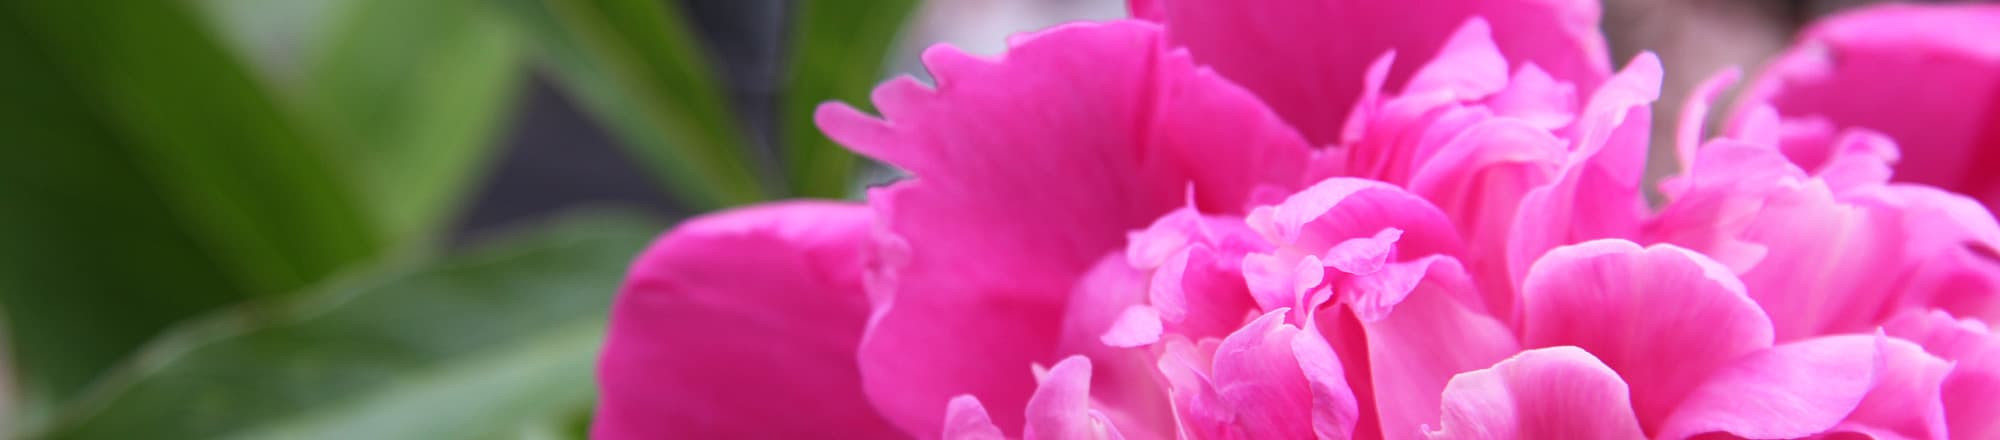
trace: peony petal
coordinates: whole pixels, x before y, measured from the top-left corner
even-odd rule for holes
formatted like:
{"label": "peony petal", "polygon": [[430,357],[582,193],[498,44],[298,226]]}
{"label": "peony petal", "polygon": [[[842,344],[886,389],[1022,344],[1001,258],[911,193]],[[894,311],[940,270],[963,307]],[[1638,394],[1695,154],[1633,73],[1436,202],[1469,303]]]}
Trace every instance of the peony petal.
{"label": "peony petal", "polygon": [[1552,183],[1529,191],[1521,200],[1508,247],[1507,267],[1517,285],[1531,264],[1546,251],[1560,245],[1601,238],[1629,238],[1637,233],[1645,208],[1639,187],[1650,131],[1650,103],[1658,98],[1663,72],[1658,57],[1649,52],[1639,55],[1594,93],[1577,122],[1568,129],[1573,148],[1561,175]]}
{"label": "peony petal", "polygon": [[1561,171],[1566,154],[1562,142],[1544,130],[1515,119],[1497,118],[1474,125],[1450,142],[1418,171],[1410,186],[1411,191],[1437,204],[1452,221],[1468,246],[1465,263],[1474,270],[1489,309],[1507,313],[1498,315],[1508,322],[1514,322],[1513,283],[1506,269],[1506,251],[1521,199],[1528,191],[1552,182]]}
{"label": "peony petal", "polygon": [[2000,395],[2000,339],[1990,334],[1986,326],[1978,321],[1961,321],[1941,311],[1911,313],[1890,321],[1885,327],[1887,334],[1917,342],[1928,352],[1956,363],[1941,383],[1941,398],[1948,432],[1956,438],[2000,438],[2000,402],[1995,402],[1993,396]]}
{"label": "peony petal", "polygon": [[1248,93],[1179,53],[1168,52],[1158,25],[1134,21],[1067,25],[1011,41],[1015,46],[996,60],[979,59],[944,46],[926,51],[923,58],[938,83],[934,90],[905,77],[884,84],[872,95],[884,118],[878,120],[841,103],[821,106],[815,119],[830,137],[853,149],[910,171],[915,177],[870,193],[877,215],[882,263],[873,270],[870,292],[877,305],[859,355],[867,393],[889,419],[909,432],[939,432],[941,410],[949,397],[970,392],[988,406],[1002,429],[1020,425],[1019,411],[1033,389],[1028,364],[1055,360],[1059,320],[1072,285],[1100,257],[1121,247],[1123,235],[1182,204],[1192,182],[1198,207],[1210,212],[1236,212],[1245,206],[1253,187],[1297,183],[1309,151],[1298,135]]}
{"label": "peony petal", "polygon": [[1292,351],[1311,389],[1312,401],[1312,421],[1313,431],[1318,439],[1352,439],[1359,415],[1358,402],[1346,380],[1341,362],[1328,342],[1315,332],[1302,331],[1293,336],[1291,343]]}
{"label": "peony petal", "polygon": [[1370,391],[1382,435],[1390,439],[1418,438],[1422,433],[1422,426],[1438,420],[1441,394],[1450,378],[1459,373],[1487,367],[1519,350],[1512,332],[1498,320],[1478,311],[1478,295],[1457,264],[1430,264],[1424,280],[1380,319],[1371,322],[1364,318],[1361,325],[1366,338],[1367,368],[1361,371],[1373,376]]}
{"label": "peony petal", "polygon": [[[1595,1],[1571,0],[1472,1],[1456,0],[1430,0],[1411,2],[1296,0],[1273,1],[1250,9],[1226,0],[1132,0],[1133,15],[1165,23],[1173,43],[1187,47],[1199,62],[1214,66],[1225,75],[1253,90],[1317,145],[1336,144],[1348,110],[1362,93],[1363,84],[1357,80],[1377,56],[1392,50],[1409,60],[1428,60],[1441,54],[1451,31],[1475,16],[1491,22],[1493,40],[1510,61],[1533,61],[1560,79],[1590,90],[1610,72],[1606,47],[1598,30],[1599,6]],[[1402,90],[1417,69],[1415,64],[1399,65],[1387,76],[1390,90]]]}
{"label": "peony petal", "polygon": [[1643,434],[1629,404],[1627,386],[1614,371],[1585,351],[1574,347],[1553,347],[1524,351],[1487,369],[1463,373],[1453,377],[1444,389],[1442,419],[1439,429],[1425,433],[1432,439],[1643,439]]}
{"label": "peony petal", "polygon": [[1876,384],[1841,425],[1834,431],[1849,431],[1874,434],[1878,438],[1897,437],[1911,439],[1947,439],[1945,404],[1941,400],[1941,384],[1954,366],[1945,360],[1927,353],[1917,344],[1897,338],[1886,338],[1882,344],[1883,366]]}
{"label": "peony petal", "polygon": [[1691,167],[1696,159],[1696,149],[1706,141],[1704,129],[1708,121],[1708,115],[1715,100],[1726,90],[1738,81],[1742,74],[1739,68],[1732,66],[1717,73],[1697,84],[1682,106],[1679,124],[1676,130],[1676,152],[1680,168],[1685,169]]}
{"label": "peony petal", "polygon": [[785,202],[711,214],[685,222],[658,241],[635,263],[614,307],[605,348],[598,367],[600,398],[592,428],[593,437],[609,439],[670,438],[809,437],[831,431],[872,438],[903,437],[865,402],[854,355],[868,312],[861,279],[870,214],[861,206],[813,202]]}
{"label": "peony petal", "polygon": [[1233,424],[1247,438],[1309,438],[1314,431],[1314,393],[1293,351],[1293,340],[1300,332],[1298,328],[1282,322],[1288,310],[1280,309],[1264,315],[1222,341],[1215,353],[1212,380],[1221,402],[1234,408],[1236,416]]}
{"label": "peony petal", "polygon": [[[1129,311],[1151,309],[1142,305],[1147,296],[1146,275],[1126,264],[1124,256],[1113,253],[1108,255],[1077,283],[1064,311],[1061,338],[1056,347],[1058,353],[1087,356],[1091,359],[1090,390],[1100,407],[1116,417],[1117,424],[1133,428],[1135,434],[1171,424],[1172,416],[1165,393],[1159,387],[1153,376],[1155,357],[1150,351],[1109,345],[1103,339],[1108,332],[1119,331],[1121,316]],[[1152,327],[1152,336],[1158,337],[1159,327]],[[1153,325],[1159,325],[1156,316]]]}
{"label": "peony petal", "polygon": [[1658,429],[1660,423],[1701,381],[1739,356],[1772,346],[1773,336],[1770,320],[1745,293],[1743,284],[1723,266],[1699,254],[1667,244],[1645,249],[1624,240],[1598,240],[1551,250],[1531,268],[1522,288],[1524,347],[1576,346],[1596,355],[1631,386],[1632,408],[1648,430]]}
{"label": "peony petal", "polygon": [[[1987,168],[2000,160],[2000,46],[1992,43],[2000,38],[2000,5],[1931,6],[1888,5],[1859,9],[1821,20],[1807,29],[1792,49],[1778,58],[1744,94],[1739,109],[1770,105],[1787,118],[1823,118],[1835,128],[1864,127],[1887,133],[1903,147],[1903,160],[1895,167],[1897,180],[1933,185],[1972,196],[1990,207],[2000,207],[2000,175]],[[1816,168],[1832,146],[1824,142],[1787,142],[1784,152],[1806,168]]]}
{"label": "peony petal", "polygon": [[1872,335],[1844,335],[1817,338],[1779,345],[1741,358],[1717,371],[1695,390],[1661,426],[1653,438],[1684,439],[1697,434],[1723,432],[1746,438],[1800,438],[1828,431],[1852,413],[1876,382],[1884,361],[1882,351],[1883,337]]}
{"label": "peony petal", "polygon": [[1116,431],[1093,414],[1090,396],[1091,392],[1092,372],[1090,359],[1082,356],[1071,356],[1058,363],[1048,371],[1047,377],[1026,404],[1027,418],[1024,439],[1074,440],[1107,439]]}
{"label": "peony petal", "polygon": [[973,395],[961,395],[949,400],[943,432],[940,437],[946,440],[1007,440],[999,428],[993,424],[983,405]]}

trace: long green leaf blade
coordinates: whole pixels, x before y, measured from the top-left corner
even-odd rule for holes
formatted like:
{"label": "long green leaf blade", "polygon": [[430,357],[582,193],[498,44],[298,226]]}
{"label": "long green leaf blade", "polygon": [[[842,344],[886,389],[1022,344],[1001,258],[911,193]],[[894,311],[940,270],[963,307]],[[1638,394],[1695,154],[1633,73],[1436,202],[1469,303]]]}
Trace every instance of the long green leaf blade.
{"label": "long green leaf blade", "polygon": [[786,167],[793,194],[806,197],[846,198],[856,169],[855,156],[823,135],[814,124],[812,114],[820,102],[835,100],[866,106],[871,87],[881,79],[886,56],[917,2],[913,0],[804,0],[793,3],[787,78],[783,90],[781,113]]}
{"label": "long green leaf blade", "polygon": [[318,156],[325,150],[295,122],[181,2],[82,2],[59,0],[0,1],[0,66],[0,97],[0,136],[5,136],[10,157],[0,167],[0,218],[0,301],[8,313],[7,332],[29,410],[63,399],[153,333],[172,321],[234,300],[291,291],[378,251],[378,232],[349,190],[347,179]]}
{"label": "long green leaf blade", "polygon": [[562,85],[609,129],[684,202],[695,207],[710,208],[754,202],[774,195],[759,164],[754,160],[744,129],[735,119],[708,57],[702,53],[678,8],[653,0],[496,0],[526,30],[556,74]]}
{"label": "long green leaf blade", "polygon": [[395,269],[334,284],[312,295],[222,314],[174,331],[155,343],[112,380],[97,388],[44,436],[53,439],[200,438],[460,438],[518,433],[529,423],[575,414],[590,404],[593,366],[608,307],[626,266],[659,227],[627,216],[573,219],[438,263]]}
{"label": "long green leaf blade", "polygon": [[348,0],[340,2],[344,13],[320,43],[305,78],[306,103],[340,146],[331,155],[359,176],[357,183],[377,220],[397,242],[433,236],[460,206],[459,202],[488,157],[523,75],[521,44],[510,25],[484,0]]}

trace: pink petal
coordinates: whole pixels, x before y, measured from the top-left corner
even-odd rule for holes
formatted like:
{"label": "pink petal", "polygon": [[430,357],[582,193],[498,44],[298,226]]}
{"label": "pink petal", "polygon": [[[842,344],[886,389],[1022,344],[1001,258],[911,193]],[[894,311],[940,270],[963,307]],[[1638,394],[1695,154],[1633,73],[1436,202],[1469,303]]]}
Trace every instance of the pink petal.
{"label": "pink petal", "polygon": [[[1127,311],[1150,309],[1142,305],[1147,295],[1145,274],[1129,266],[1122,255],[1111,254],[1104,258],[1078,282],[1064,311],[1061,336],[1056,351],[1068,355],[1083,355],[1091,359],[1093,373],[1086,375],[1091,381],[1088,388],[1103,409],[1116,416],[1116,422],[1136,434],[1149,429],[1169,425],[1172,419],[1167,397],[1155,381],[1153,372],[1156,356],[1148,351],[1109,345],[1104,342],[1104,336],[1112,332],[1129,330],[1118,328]],[[1157,339],[1159,329],[1154,326],[1152,335]]]}
{"label": "pink petal", "polygon": [[1551,347],[1522,352],[1489,368],[1460,374],[1452,378],[1443,392],[1443,408],[1440,429],[1425,432],[1430,439],[1537,439],[1560,438],[1589,439],[1643,439],[1643,434],[1629,404],[1627,386],[1614,371],[1583,350],[1573,347]]}
{"label": "pink petal", "polygon": [[1990,334],[1985,325],[1977,321],[1962,321],[1942,312],[1908,314],[1891,321],[1885,327],[1887,334],[1917,342],[1927,351],[1956,363],[1942,382],[1941,398],[1948,432],[1956,438],[2000,438],[2000,404],[1993,397],[2000,394],[2000,339]]}
{"label": "pink petal", "polygon": [[1888,433],[1896,437],[1914,439],[1947,439],[1945,406],[1941,399],[1941,384],[1953,366],[1950,362],[1925,352],[1923,348],[1912,342],[1896,338],[1885,338],[1881,347],[1884,364],[1875,385],[1836,431],[1849,430],[1856,432],[1875,433],[1877,438],[1886,438]]}
{"label": "pink petal", "polygon": [[1577,90],[1574,84],[1559,81],[1532,62],[1519,67],[1508,81],[1508,87],[1487,100],[1487,104],[1498,115],[1521,120],[1535,127],[1547,130],[1554,130],[1568,125],[1574,120],[1577,106]]}
{"label": "pink petal", "polygon": [[[1410,60],[1429,60],[1441,52],[1451,31],[1478,15],[1492,23],[1494,39],[1508,60],[1536,62],[1562,80],[1593,89],[1609,70],[1606,47],[1598,31],[1599,6],[1593,1],[1567,0],[1487,1],[1439,0],[1396,2],[1293,0],[1270,2],[1250,9],[1231,2],[1208,0],[1133,0],[1133,15],[1166,23],[1172,42],[1186,46],[1202,64],[1211,65],[1260,96],[1316,144],[1335,144],[1348,111],[1361,93],[1363,84],[1356,80],[1379,54],[1393,50]],[[1415,64],[1398,65],[1387,78],[1390,89],[1399,91],[1417,69]]]}
{"label": "pink petal", "polygon": [[1418,171],[1410,186],[1411,191],[1437,204],[1452,221],[1468,245],[1465,263],[1474,270],[1489,309],[1507,312],[1499,316],[1509,322],[1513,321],[1513,283],[1506,269],[1506,249],[1522,197],[1529,191],[1552,182],[1561,171],[1566,154],[1562,141],[1543,130],[1516,119],[1496,118],[1475,125],[1454,139]]}
{"label": "pink petal", "polygon": [[1508,250],[1508,270],[1517,281],[1524,276],[1529,265],[1543,253],[1559,245],[1601,238],[1625,238],[1636,234],[1645,209],[1639,187],[1650,131],[1650,103],[1658,98],[1663,73],[1657,56],[1643,52],[1595,92],[1567,136],[1573,143],[1570,157],[1557,181],[1528,192],[1521,201]]}
{"label": "pink petal", "polygon": [[1699,83],[1683,104],[1679,124],[1676,130],[1676,152],[1680,168],[1685,169],[1693,165],[1697,149],[1706,139],[1704,130],[1713,102],[1725,91],[1736,83],[1741,77],[1741,69],[1732,66],[1715,74]]}
{"label": "pink petal", "polygon": [[[1823,117],[1835,127],[1865,127],[1887,133],[1903,147],[1904,159],[1895,167],[1898,180],[1934,185],[1973,196],[1991,207],[2000,206],[2000,175],[1986,167],[2000,162],[2000,46],[1992,43],[2000,38],[2000,8],[1992,5],[1933,6],[1889,5],[1856,10],[1819,21],[1807,29],[1794,47],[1775,61],[1744,95],[1740,109],[1769,103],[1784,117]],[[1786,142],[1785,152],[1808,168],[1814,168],[1830,144]]]}
{"label": "pink petal", "polygon": [[1234,427],[1249,438],[1306,438],[1312,436],[1314,399],[1311,387],[1293,351],[1293,339],[1300,333],[1298,328],[1282,322],[1285,311],[1281,309],[1264,315],[1222,341],[1214,354],[1213,383],[1221,402],[1235,409]]}
{"label": "pink petal", "polygon": [[1778,341],[1789,341],[1820,334],[1868,331],[1890,312],[1898,272],[1908,258],[1899,248],[1904,236],[1892,210],[1875,210],[1843,202],[1823,180],[1805,178],[1774,149],[1719,141],[1699,152],[1682,195],[1663,209],[1648,231],[1657,239],[1711,254],[1739,273],[1748,293],[1769,315]]}
{"label": "pink petal", "polygon": [[1720,432],[1747,438],[1799,438],[1828,431],[1853,412],[1876,382],[1878,372],[1883,368],[1882,337],[1874,335],[1844,335],[1817,338],[1779,345],[1741,358],[1717,371],[1695,390],[1661,426],[1654,438],[1679,439],[1699,434]]}
{"label": "pink petal", "polygon": [[1343,439],[1352,438],[1359,416],[1358,402],[1347,382],[1341,362],[1328,342],[1320,337],[1316,332],[1302,331],[1291,340],[1292,351],[1310,387],[1312,396],[1312,422],[1314,435],[1320,439]]}
{"label": "pink petal", "polygon": [[854,355],[868,310],[861,279],[870,213],[861,206],[812,202],[785,202],[717,213],[689,220],[664,236],[637,260],[617,299],[598,372],[601,393],[592,429],[594,437],[610,439],[672,438],[807,437],[832,430],[875,439],[904,436],[874,411],[863,395]]}
{"label": "pink petal", "polygon": [[1090,360],[1082,356],[1071,356],[1056,364],[1026,405],[1027,421],[1024,438],[1028,440],[1044,439],[1055,440],[1078,440],[1123,438],[1103,416],[1092,409],[1091,398],[1092,369]]}
{"label": "pink petal", "polygon": [[1365,348],[1367,355],[1367,368],[1359,371],[1372,375],[1371,395],[1383,437],[1391,439],[1418,438],[1422,432],[1421,426],[1438,420],[1441,394],[1450,378],[1459,373],[1487,367],[1519,350],[1513,333],[1499,321],[1479,311],[1477,293],[1456,264],[1431,264],[1423,281],[1380,319],[1361,323],[1366,340]]}
{"label": "pink petal", "polygon": [[915,177],[871,193],[870,203],[876,210],[883,263],[874,269],[870,291],[877,308],[859,355],[868,395],[891,421],[911,432],[939,432],[941,411],[949,397],[970,392],[988,406],[1001,427],[1020,426],[1018,412],[1033,389],[1028,364],[1054,360],[1060,314],[1074,281],[1100,257],[1119,248],[1126,233],[1181,205],[1192,181],[1198,207],[1215,212],[1236,212],[1258,185],[1290,185],[1298,180],[1309,152],[1298,135],[1248,93],[1165,46],[1161,28],[1151,23],[1123,21],[1063,26],[1013,41],[1015,46],[996,60],[979,59],[947,47],[934,47],[922,57],[939,84],[932,90],[905,76],[878,87],[872,98],[885,117],[877,120],[841,103],[821,106],[815,119],[830,137],[855,150],[911,171]]}
{"label": "pink petal", "polygon": [[946,440],[1005,440],[1006,438],[999,428],[993,424],[983,405],[973,395],[961,395],[949,400],[944,427],[941,437]]}
{"label": "pink petal", "polygon": [[1553,249],[1531,268],[1522,289],[1524,347],[1575,346],[1596,354],[1631,386],[1632,407],[1643,425],[1652,431],[1708,375],[1739,356],[1769,347],[1773,340],[1770,320],[1745,293],[1743,284],[1725,268],[1701,255],[1666,244],[1644,249],[1624,240],[1601,240]]}

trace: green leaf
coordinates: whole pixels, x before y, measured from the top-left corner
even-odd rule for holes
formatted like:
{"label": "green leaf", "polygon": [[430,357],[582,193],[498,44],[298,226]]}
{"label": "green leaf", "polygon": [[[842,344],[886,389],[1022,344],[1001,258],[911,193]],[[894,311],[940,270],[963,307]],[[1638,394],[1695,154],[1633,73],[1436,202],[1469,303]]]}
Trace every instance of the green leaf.
{"label": "green leaf", "polygon": [[813,122],[813,112],[820,103],[833,99],[867,107],[869,90],[880,80],[892,44],[917,2],[913,0],[806,0],[793,3],[787,78],[783,90],[781,114],[789,181],[794,195],[827,198],[846,198],[856,168],[854,155],[834,143],[820,132]]}
{"label": "green leaf", "polygon": [[51,439],[202,438],[372,439],[377,438],[461,438],[561,431],[532,426],[568,418],[588,407],[593,397],[592,371],[609,305],[628,264],[659,229],[654,224],[629,217],[595,217],[569,220],[436,263],[394,269],[338,282],[310,295],[231,311],[180,328],[147,347],[133,363],[87,395],[49,431],[37,433]]}
{"label": "green leaf", "polygon": [[320,43],[305,78],[306,103],[339,147],[330,154],[358,176],[359,189],[380,223],[397,242],[433,236],[461,206],[459,202],[486,160],[522,78],[521,45],[502,16],[484,0],[348,0],[341,3],[343,14]]}
{"label": "green leaf", "polygon": [[745,131],[735,119],[707,56],[703,54],[679,9],[657,0],[492,0],[503,6],[537,45],[545,61],[553,67],[559,82],[609,129],[685,203],[702,209],[754,202],[774,195],[764,182],[764,172],[753,159]]}
{"label": "green leaf", "polygon": [[62,0],[0,1],[0,66],[0,126],[11,155],[0,167],[0,243],[0,302],[8,309],[7,331],[29,412],[66,397],[167,323],[235,300],[293,290],[378,251],[379,233],[349,190],[347,178],[321,158],[326,150],[293,120],[181,2],[85,2]]}

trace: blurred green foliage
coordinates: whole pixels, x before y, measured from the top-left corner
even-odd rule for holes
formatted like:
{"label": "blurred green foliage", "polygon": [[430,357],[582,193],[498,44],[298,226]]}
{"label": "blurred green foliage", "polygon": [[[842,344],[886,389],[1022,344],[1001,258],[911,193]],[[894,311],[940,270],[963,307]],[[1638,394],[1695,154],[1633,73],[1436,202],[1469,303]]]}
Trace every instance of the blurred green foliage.
{"label": "blurred green foliage", "polygon": [[[526,78],[539,67],[595,117],[689,210],[701,211],[780,197],[843,197],[852,191],[856,160],[812,128],[811,108],[830,98],[862,103],[915,0],[790,2],[777,132],[755,137],[732,109],[717,68],[677,3],[657,0],[173,0],[124,2],[13,0],[0,7],[0,131],[9,154],[0,168],[0,286],[10,392],[0,386],[0,425],[17,435],[58,438],[362,438],[563,437],[578,436],[591,399],[590,371],[609,302],[627,263],[659,225],[627,216],[578,218],[501,236],[488,246],[465,252],[442,250],[443,237],[496,155],[495,147]],[[752,139],[778,139],[780,158],[756,153]]]}

